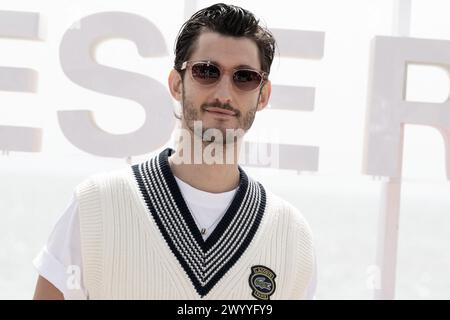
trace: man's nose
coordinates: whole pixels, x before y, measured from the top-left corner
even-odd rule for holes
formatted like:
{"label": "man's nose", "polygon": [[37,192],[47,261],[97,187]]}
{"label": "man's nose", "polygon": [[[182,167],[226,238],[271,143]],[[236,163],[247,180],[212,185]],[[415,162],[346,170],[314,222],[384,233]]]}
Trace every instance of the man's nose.
{"label": "man's nose", "polygon": [[232,100],[232,93],[234,89],[231,77],[227,74],[224,74],[220,79],[216,85],[215,90],[215,94],[214,98],[218,99],[220,102],[225,103],[230,103]]}

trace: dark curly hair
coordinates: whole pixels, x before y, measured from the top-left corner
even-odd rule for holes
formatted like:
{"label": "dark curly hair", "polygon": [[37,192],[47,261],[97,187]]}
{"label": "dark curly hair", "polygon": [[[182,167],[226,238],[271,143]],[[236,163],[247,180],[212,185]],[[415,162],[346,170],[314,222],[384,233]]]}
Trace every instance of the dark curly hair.
{"label": "dark curly hair", "polygon": [[218,3],[203,9],[192,15],[190,19],[185,22],[181,28],[176,39],[175,46],[175,55],[174,68],[179,71],[183,62],[189,59],[195,48],[197,39],[202,32],[207,31],[217,32],[223,35],[237,37],[244,37],[255,41],[259,50],[259,55],[261,62],[261,69],[270,74],[270,68],[274,57],[275,49],[275,39],[269,30],[260,26],[259,21],[252,13],[242,8],[237,6]]}

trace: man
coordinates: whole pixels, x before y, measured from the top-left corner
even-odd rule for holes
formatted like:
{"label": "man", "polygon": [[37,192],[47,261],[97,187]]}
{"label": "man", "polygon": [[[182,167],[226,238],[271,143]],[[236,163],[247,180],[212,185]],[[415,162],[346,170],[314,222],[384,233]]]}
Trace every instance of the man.
{"label": "man", "polygon": [[298,210],[249,177],[237,163],[243,135],[251,127],[256,113],[267,106],[271,92],[271,84],[268,78],[275,50],[275,40],[268,30],[261,27],[253,14],[239,7],[217,3],[194,14],[182,27],[176,43],[174,68],[170,73],[168,82],[171,95],[181,103],[181,134],[176,149],[167,148],[149,160],[118,171],[94,175],[77,186],[72,202],[56,226],[46,246],[34,261],[40,274],[35,293],[35,299],[66,298],[117,299],[300,299],[313,297],[315,287],[315,266],[311,233],[308,225]]}

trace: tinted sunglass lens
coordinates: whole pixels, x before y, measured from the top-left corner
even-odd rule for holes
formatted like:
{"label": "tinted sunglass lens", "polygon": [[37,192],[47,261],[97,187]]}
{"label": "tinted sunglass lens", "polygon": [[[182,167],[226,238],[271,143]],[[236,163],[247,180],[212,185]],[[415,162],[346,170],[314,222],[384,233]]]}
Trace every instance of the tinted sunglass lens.
{"label": "tinted sunglass lens", "polygon": [[246,91],[248,91],[256,89],[261,84],[261,80],[262,80],[261,76],[258,72],[250,70],[239,70],[234,73],[233,79],[236,86],[240,89]]}
{"label": "tinted sunglass lens", "polygon": [[204,63],[197,63],[192,66],[192,77],[197,81],[202,84],[206,85],[215,83],[219,78],[220,76],[220,70],[215,66],[210,64]]}

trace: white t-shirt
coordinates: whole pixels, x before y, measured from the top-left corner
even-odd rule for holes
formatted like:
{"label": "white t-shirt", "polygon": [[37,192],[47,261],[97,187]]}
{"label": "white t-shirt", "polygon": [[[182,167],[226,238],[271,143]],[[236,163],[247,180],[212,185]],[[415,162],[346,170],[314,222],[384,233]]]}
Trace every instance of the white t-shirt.
{"label": "white t-shirt", "polygon": [[[80,231],[78,213],[78,203],[75,196],[73,195],[69,204],[57,222],[46,244],[35,258],[33,263],[39,274],[50,282],[63,293],[65,299],[85,299],[89,296],[83,284]],[[180,179],[175,177],[184,199],[190,210],[199,229],[205,231],[202,235],[205,240],[214,229],[228,208],[238,188],[231,191],[222,193],[211,193],[202,191],[194,188]],[[316,263],[314,263],[314,274],[308,288],[307,299],[314,299],[317,275],[316,268]]]}

